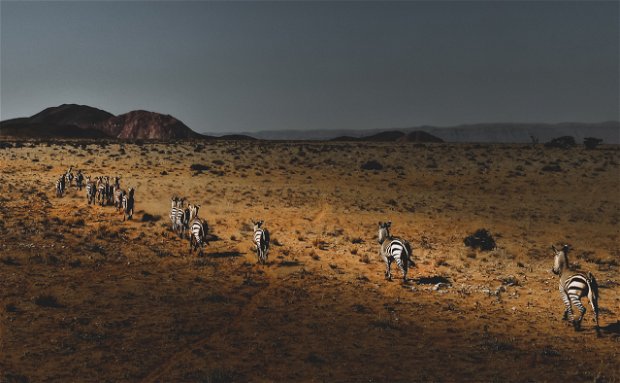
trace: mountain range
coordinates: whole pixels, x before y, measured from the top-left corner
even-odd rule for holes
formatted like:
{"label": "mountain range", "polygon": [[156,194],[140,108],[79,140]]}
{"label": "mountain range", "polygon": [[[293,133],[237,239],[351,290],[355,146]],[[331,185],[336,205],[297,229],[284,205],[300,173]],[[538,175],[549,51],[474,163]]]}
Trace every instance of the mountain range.
{"label": "mountain range", "polygon": [[449,127],[421,126],[387,130],[383,129],[363,130],[276,130],[228,134],[224,134],[219,137],[197,133],[175,117],[154,112],[138,110],[115,116],[108,112],[89,106],[73,104],[65,104],[48,108],[30,117],[11,119],[0,122],[0,137],[50,138],[55,137],[79,138],[152,139],[164,140],[173,139],[203,139],[250,140],[258,139],[271,140],[326,140],[349,141],[398,142],[467,142],[490,143],[529,143],[533,141],[545,142],[560,136],[573,136],[577,142],[582,142],[585,137],[594,137],[602,139],[606,144],[620,144],[620,122],[612,121],[597,123],[563,123],[553,124],[531,123],[492,123],[461,125]]}

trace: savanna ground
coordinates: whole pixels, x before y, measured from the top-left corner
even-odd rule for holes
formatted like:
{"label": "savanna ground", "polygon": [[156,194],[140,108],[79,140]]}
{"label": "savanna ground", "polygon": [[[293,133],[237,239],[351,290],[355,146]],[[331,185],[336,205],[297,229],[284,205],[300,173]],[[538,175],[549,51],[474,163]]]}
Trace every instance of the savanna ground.
{"label": "savanna ground", "polygon": [[[620,149],[611,145],[588,151],[582,147],[566,150],[520,145],[417,145],[413,144],[221,142],[167,143],[11,142],[0,154],[0,382],[207,382],[334,381],[373,382],[443,381],[620,381],[620,248]],[[553,244],[569,243],[573,249],[570,257],[575,269],[593,271],[600,285],[601,337],[596,336],[590,308],[579,333],[561,319],[563,307],[557,287],[558,278],[551,273]],[[63,198],[54,197],[54,182],[71,164],[89,175],[122,175],[122,187],[136,187],[136,215],[126,223],[113,207],[88,206],[84,192],[71,188]],[[189,253],[188,242],[171,232],[168,215],[173,194],[201,205],[200,216],[207,219],[213,239],[201,257]],[[404,286],[396,269],[394,282],[385,282],[376,239],[378,221],[392,220],[392,233],[412,242],[416,264]],[[268,265],[257,265],[251,246],[250,218],[264,219],[273,239]],[[479,228],[489,229],[498,244],[495,250],[484,252],[466,247],[462,240]],[[365,170],[360,167],[371,159],[382,165],[380,170]],[[191,165],[203,165],[200,171],[191,170]]]}

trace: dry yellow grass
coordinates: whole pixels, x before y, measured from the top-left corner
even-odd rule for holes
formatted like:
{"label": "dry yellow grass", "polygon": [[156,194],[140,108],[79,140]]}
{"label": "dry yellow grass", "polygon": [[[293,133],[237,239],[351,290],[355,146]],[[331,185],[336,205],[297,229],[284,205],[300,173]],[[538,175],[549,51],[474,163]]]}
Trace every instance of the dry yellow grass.
{"label": "dry yellow grass", "polygon": [[[620,203],[620,152],[617,148],[554,150],[522,145],[436,145],[353,143],[297,143],[241,142],[113,144],[25,142],[0,151],[0,381],[66,381],[205,382],[250,381],[620,381],[620,283],[618,279]],[[563,308],[552,267],[551,244],[567,242],[575,249],[570,258],[577,268],[594,272],[600,284],[602,337],[597,339],[589,310],[580,333],[561,320]],[[70,164],[90,175],[122,175],[122,186],[137,188],[134,220],[125,223],[113,207],[87,206],[85,193],[71,188],[63,198],[54,197],[53,182]],[[190,255],[188,242],[171,233],[168,215],[173,194],[202,205],[200,213],[218,239],[205,248],[205,256]],[[391,282],[385,282],[376,239],[378,221],[392,220],[392,233],[411,241],[417,266],[410,271],[410,283]],[[273,241],[267,266],[256,265],[248,224],[251,218],[264,219]],[[497,242],[498,248],[487,253],[464,247],[463,238],[481,227],[490,230]],[[373,159],[383,165],[383,170],[361,170],[361,165]],[[206,165],[209,170],[191,171],[191,164]],[[141,221],[145,213],[155,216],[155,221]],[[450,286],[433,289],[442,280]]]}

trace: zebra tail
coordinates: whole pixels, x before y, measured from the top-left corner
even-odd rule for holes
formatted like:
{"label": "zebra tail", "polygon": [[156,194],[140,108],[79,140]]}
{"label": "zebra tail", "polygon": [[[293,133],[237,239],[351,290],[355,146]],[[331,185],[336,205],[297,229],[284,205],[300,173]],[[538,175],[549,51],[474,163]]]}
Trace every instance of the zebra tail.
{"label": "zebra tail", "polygon": [[404,242],[408,257],[407,262],[410,267],[414,267],[415,265],[415,264],[412,258],[413,256],[413,255],[410,243],[407,241]]}
{"label": "zebra tail", "polygon": [[590,291],[590,297],[589,298],[592,304],[593,308],[595,312],[598,312],[598,299],[599,295],[598,288],[598,284],[594,276],[591,272],[588,272],[587,278],[586,279],[588,283]]}

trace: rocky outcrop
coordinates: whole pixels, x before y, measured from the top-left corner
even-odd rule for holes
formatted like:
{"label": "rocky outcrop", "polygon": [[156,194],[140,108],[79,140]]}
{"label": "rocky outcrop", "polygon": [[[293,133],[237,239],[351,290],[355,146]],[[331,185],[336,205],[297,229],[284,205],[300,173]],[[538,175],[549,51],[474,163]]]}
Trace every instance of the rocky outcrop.
{"label": "rocky outcrop", "polygon": [[192,130],[179,120],[169,115],[165,115],[153,112],[139,110],[134,111],[111,118],[97,125],[97,129],[102,131],[107,135],[123,139],[162,139],[160,140],[173,139],[198,138],[202,136]]}

